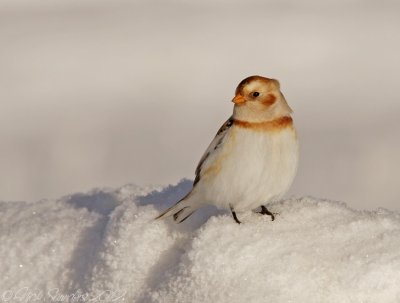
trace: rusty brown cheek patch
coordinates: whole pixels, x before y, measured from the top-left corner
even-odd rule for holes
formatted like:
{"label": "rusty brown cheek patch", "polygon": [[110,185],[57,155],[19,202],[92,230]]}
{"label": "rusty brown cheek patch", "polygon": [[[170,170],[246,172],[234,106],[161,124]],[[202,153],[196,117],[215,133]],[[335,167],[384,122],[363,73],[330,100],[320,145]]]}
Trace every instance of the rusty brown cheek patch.
{"label": "rusty brown cheek patch", "polygon": [[277,97],[272,94],[268,94],[261,102],[262,104],[266,106],[270,106],[275,103],[276,99],[276,98]]}
{"label": "rusty brown cheek patch", "polygon": [[284,129],[293,125],[293,121],[291,117],[286,116],[271,121],[259,122],[251,122],[238,120],[234,120],[233,123],[235,126],[261,131],[278,131]]}

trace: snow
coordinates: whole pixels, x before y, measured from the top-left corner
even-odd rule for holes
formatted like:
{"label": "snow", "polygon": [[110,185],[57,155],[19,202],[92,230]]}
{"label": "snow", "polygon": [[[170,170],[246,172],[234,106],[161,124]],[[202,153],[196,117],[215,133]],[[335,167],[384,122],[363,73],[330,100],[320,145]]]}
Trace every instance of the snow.
{"label": "snow", "polygon": [[90,300],[100,302],[357,302],[400,302],[400,214],[386,210],[364,211],[353,210],[342,203],[307,197],[289,199],[269,205],[269,209],[278,214],[274,223],[269,217],[256,214],[240,214],[243,224],[237,225],[228,213],[211,207],[202,210],[178,226],[169,220],[153,221],[154,217],[181,197],[191,188],[191,181],[184,179],[175,185],[139,187],[131,184],[118,189],[97,189],[85,194],[75,194],[56,200],[45,200],[33,203],[17,202],[0,202],[0,273],[0,301],[17,302],[85,302]]}

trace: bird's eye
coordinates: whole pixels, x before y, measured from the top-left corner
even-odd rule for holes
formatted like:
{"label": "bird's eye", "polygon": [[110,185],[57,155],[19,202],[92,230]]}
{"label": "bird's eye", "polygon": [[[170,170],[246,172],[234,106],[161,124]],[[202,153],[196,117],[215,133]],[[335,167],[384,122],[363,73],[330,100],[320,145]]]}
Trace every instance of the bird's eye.
{"label": "bird's eye", "polygon": [[261,94],[258,92],[253,92],[252,95],[253,97],[257,97]]}

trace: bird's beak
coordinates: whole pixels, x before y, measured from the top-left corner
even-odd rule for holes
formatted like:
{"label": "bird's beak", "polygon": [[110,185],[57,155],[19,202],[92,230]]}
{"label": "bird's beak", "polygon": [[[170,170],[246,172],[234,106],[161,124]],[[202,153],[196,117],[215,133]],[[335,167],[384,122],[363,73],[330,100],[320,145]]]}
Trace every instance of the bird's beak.
{"label": "bird's beak", "polygon": [[241,104],[247,101],[245,99],[241,94],[237,94],[232,100],[233,103],[237,104]]}

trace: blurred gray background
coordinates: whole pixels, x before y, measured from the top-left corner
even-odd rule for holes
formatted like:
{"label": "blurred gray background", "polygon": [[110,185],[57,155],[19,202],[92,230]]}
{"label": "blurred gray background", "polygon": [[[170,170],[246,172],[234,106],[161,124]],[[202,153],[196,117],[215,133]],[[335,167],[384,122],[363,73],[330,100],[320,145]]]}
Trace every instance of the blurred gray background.
{"label": "blurred gray background", "polygon": [[80,0],[0,1],[0,200],[22,200],[33,201],[104,186],[117,187],[127,183],[146,184],[162,184],[175,183],[183,177],[193,178],[195,166],[220,125],[231,113],[233,92],[239,81],[250,75],[257,74],[279,79],[284,93],[294,112],[302,147],[301,163],[296,181],[289,195],[309,195],[347,202],[352,207],[367,209],[382,207],[399,210],[400,132],[400,54],[400,1],[166,1]]}

